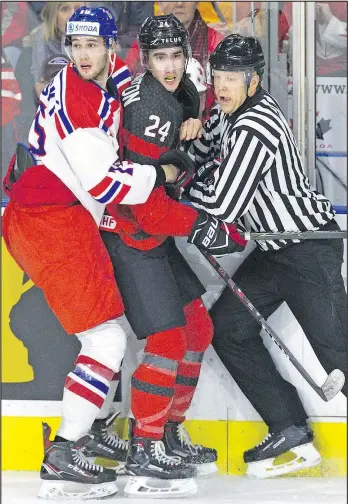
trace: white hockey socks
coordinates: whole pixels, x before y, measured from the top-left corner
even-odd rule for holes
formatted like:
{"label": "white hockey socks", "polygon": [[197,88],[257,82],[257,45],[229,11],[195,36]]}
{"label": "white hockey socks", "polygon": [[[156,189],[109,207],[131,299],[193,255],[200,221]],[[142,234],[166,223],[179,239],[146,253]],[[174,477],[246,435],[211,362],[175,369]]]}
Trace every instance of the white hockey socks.
{"label": "white hockey socks", "polygon": [[75,367],[67,377],[65,384],[62,405],[62,422],[56,434],[73,442],[77,440],[88,432],[101,409],[107,396],[110,409],[115,391],[116,382],[112,384],[113,392],[110,387],[114,374],[118,372],[126,349],[126,336],[117,319],[105,323],[76,335],[80,340],[82,348],[75,362]]}

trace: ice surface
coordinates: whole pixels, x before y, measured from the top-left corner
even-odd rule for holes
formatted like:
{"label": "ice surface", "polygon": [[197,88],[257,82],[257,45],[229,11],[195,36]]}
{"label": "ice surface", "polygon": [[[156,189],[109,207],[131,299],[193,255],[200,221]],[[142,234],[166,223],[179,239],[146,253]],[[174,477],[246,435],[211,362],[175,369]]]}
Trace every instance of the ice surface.
{"label": "ice surface", "polygon": [[[173,504],[180,502],[196,504],[204,503],[209,504],[259,504],[347,504],[347,478],[318,478],[284,477],[267,480],[252,480],[242,477],[221,475],[198,480],[199,492],[195,496],[185,499],[147,499],[141,498],[131,499],[123,496],[123,489],[127,477],[119,477],[118,483],[119,492],[117,496],[108,499],[104,501],[96,500],[83,501],[79,500],[67,501],[72,503],[81,504],[87,502],[97,504],[103,502],[119,504],[137,504],[169,502]],[[2,473],[2,504],[37,504],[51,502],[37,499],[37,494],[40,484],[39,474],[32,472],[17,472],[7,471]]]}

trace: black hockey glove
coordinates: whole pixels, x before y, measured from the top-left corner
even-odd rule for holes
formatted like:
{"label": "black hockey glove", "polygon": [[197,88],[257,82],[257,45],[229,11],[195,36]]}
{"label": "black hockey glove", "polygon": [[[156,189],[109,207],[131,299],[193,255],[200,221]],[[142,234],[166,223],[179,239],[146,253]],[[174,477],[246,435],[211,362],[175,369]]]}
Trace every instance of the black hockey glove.
{"label": "black hockey glove", "polygon": [[244,250],[246,242],[239,234],[235,226],[227,224],[204,212],[200,211],[200,214],[195,223],[187,242],[194,244],[200,249],[204,249],[212,255],[216,257],[220,257],[225,255]]}
{"label": "black hockey glove", "polygon": [[215,161],[210,161],[199,167],[196,171],[195,176],[194,175],[195,180],[202,182],[208,185],[211,183],[214,183],[214,173],[215,171],[219,166],[218,162],[214,160]]}
{"label": "black hockey glove", "polygon": [[175,198],[179,197],[182,191],[190,181],[193,175],[195,170],[195,166],[193,161],[186,152],[179,150],[170,150],[165,153],[161,155],[157,162],[158,165],[172,164],[178,168],[179,172],[177,179],[174,183],[166,183],[165,185],[167,192],[171,197]]}

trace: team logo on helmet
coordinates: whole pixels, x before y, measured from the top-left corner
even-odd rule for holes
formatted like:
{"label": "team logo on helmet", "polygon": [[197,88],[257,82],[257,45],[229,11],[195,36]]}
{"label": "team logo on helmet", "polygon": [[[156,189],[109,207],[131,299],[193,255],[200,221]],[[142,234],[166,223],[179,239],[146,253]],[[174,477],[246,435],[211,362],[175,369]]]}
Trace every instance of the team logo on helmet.
{"label": "team logo on helmet", "polygon": [[83,35],[90,34],[95,36],[99,36],[100,24],[96,22],[91,22],[83,21],[85,22],[80,21],[82,22],[68,22],[67,27],[67,31],[69,35]]}
{"label": "team logo on helmet", "polygon": [[154,45],[163,44],[182,44],[183,42],[183,41],[182,37],[171,37],[165,38],[159,37],[155,39],[154,39],[153,43]]}

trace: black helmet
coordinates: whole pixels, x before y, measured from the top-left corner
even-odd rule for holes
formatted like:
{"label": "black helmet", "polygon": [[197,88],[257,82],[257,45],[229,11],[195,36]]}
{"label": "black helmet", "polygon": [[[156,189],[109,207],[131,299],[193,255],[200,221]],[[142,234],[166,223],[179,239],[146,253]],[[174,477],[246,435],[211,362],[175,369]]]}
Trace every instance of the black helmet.
{"label": "black helmet", "polygon": [[245,37],[237,34],[233,34],[228,36],[220,42],[210,56],[209,61],[211,70],[238,71],[256,71],[259,76],[262,77],[264,69],[265,63],[263,51],[259,40],[255,37]]}
{"label": "black helmet", "polygon": [[147,18],[142,25],[138,35],[139,47],[143,52],[151,49],[171,47],[183,47],[183,51],[186,58],[189,59],[189,45],[187,32],[184,26],[172,13],[168,15],[152,16]]}

